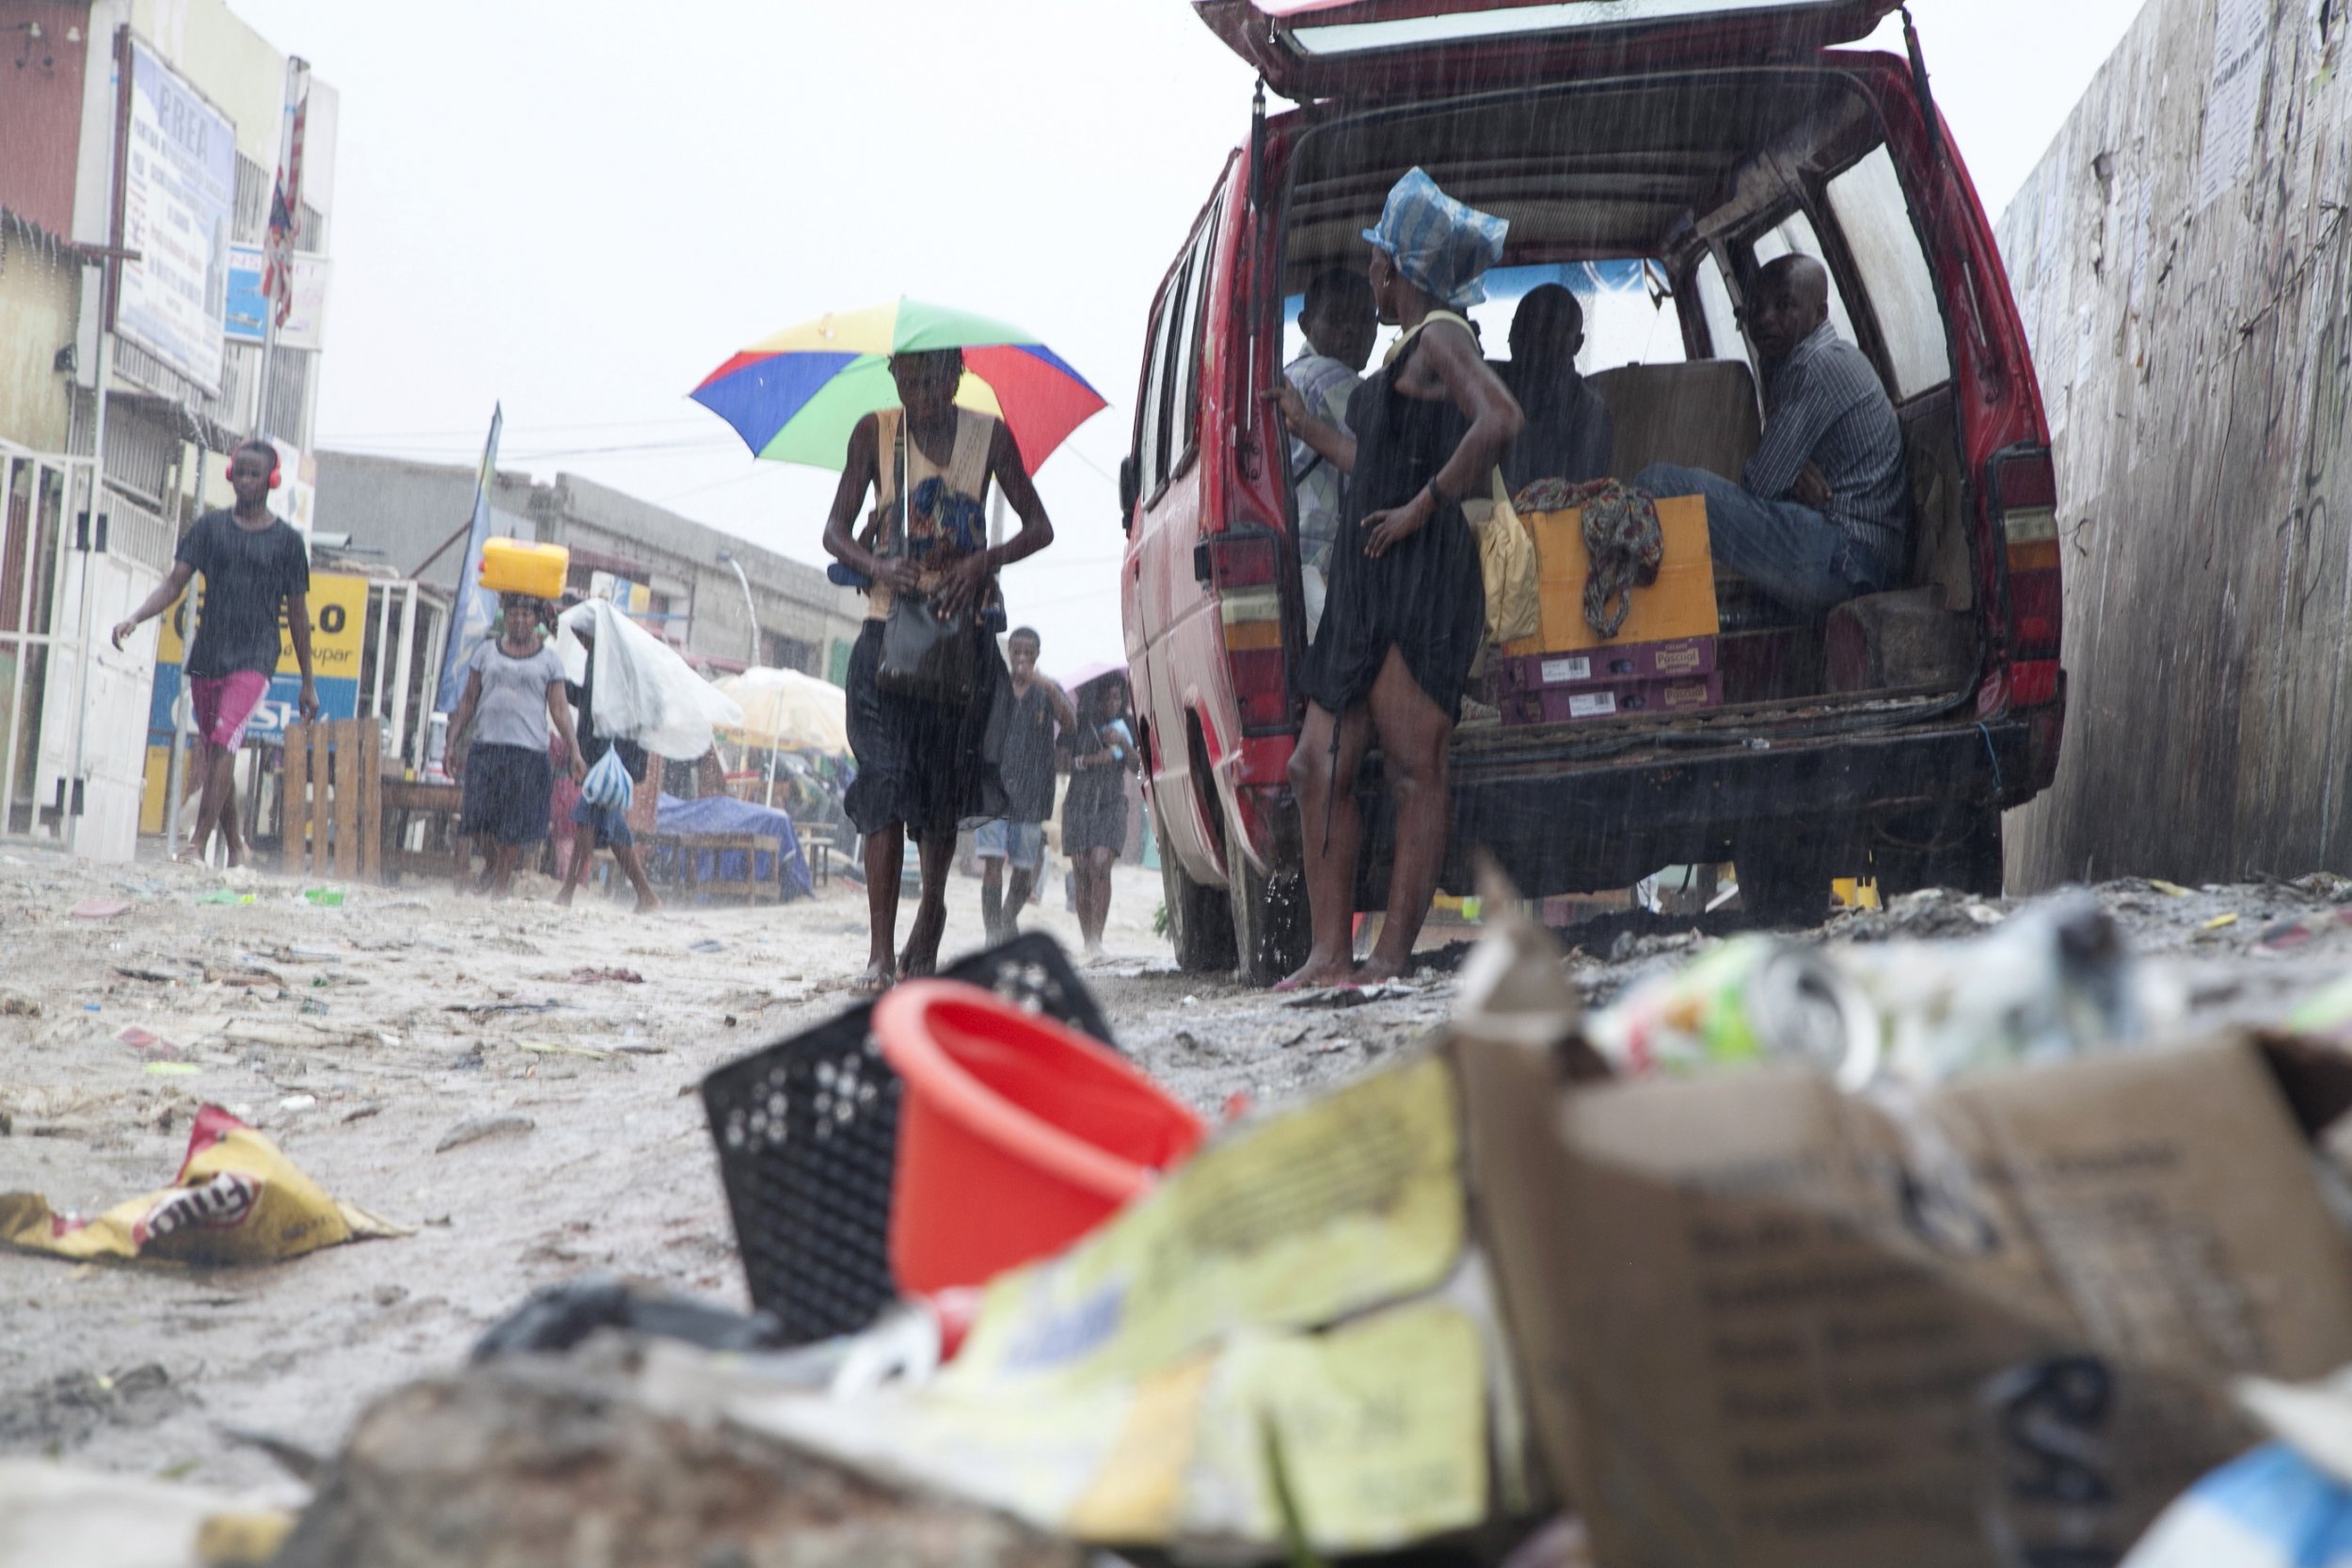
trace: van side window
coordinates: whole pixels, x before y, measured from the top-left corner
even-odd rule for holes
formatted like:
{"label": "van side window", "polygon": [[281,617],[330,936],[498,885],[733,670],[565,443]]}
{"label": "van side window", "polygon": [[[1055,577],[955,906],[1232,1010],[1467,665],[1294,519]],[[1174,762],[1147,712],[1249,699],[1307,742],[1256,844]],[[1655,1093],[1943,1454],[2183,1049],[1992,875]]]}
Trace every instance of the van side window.
{"label": "van side window", "polygon": [[1693,268],[1702,315],[1708,337],[1708,355],[1712,359],[1744,358],[1747,351],[1736,309],[1720,256],[1709,254]]}
{"label": "van side window", "polygon": [[1200,364],[1216,234],[1218,230],[1217,215],[1214,211],[1194,244],[1187,271],[1191,283],[1179,323],[1180,334],[1175,343],[1174,369],[1168,387],[1170,401],[1168,449],[1169,472],[1178,469],[1198,446]]}
{"label": "van side window", "polygon": [[[1820,260],[1827,256],[1810,219],[1803,210],[1792,211],[1773,228],[1756,236],[1753,244],[1753,253],[1758,268],[1786,254],[1798,253]],[[1830,274],[1829,317],[1838,335],[1849,343],[1860,343],[1834,266],[1827,268]]]}
{"label": "van side window", "polygon": [[1148,344],[1149,372],[1138,412],[1137,473],[1143,499],[1148,502],[1166,480],[1168,466],[1168,391],[1176,323],[1183,309],[1188,269],[1181,269],[1168,284]]}
{"label": "van side window", "polygon": [[1905,401],[1951,380],[1950,346],[1936,290],[1896,169],[1886,147],[1883,145],[1827,183],[1829,208],[1858,275],[1889,359],[1898,399]]}

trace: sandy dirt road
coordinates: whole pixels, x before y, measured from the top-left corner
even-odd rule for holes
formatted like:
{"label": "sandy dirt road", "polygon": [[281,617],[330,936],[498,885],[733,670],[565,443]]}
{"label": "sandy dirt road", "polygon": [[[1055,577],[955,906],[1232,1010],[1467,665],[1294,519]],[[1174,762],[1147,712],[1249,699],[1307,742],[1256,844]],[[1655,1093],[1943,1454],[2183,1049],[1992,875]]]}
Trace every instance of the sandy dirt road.
{"label": "sandy dirt road", "polygon": [[[256,879],[252,904],[199,904],[221,876],[166,866],[96,867],[21,851],[0,855],[0,1191],[40,1191],[59,1209],[91,1212],[169,1181],[199,1104],[217,1101],[263,1130],[331,1194],[418,1230],[411,1238],[337,1247],[280,1265],[235,1270],[88,1265],[0,1251],[0,1454],[55,1453],[85,1465],[298,1498],[302,1491],[263,1453],[224,1434],[238,1428],[331,1452],[361,1403],[397,1382],[450,1364],[532,1289],[603,1269],[744,1306],[731,1232],[695,1088],[706,1071],[839,1010],[865,952],[863,892],[844,882],[785,909],[679,909],[644,920],[596,899],[569,912],[532,899],[496,907],[439,891],[350,889],[342,908],[312,908],[293,882]],[[1454,984],[1444,972],[1363,1006],[1305,1005],[1174,971],[1150,924],[1160,895],[1156,874],[1120,869],[1105,959],[1086,972],[1124,1046],[1173,1090],[1213,1116],[1235,1094],[1276,1102],[1406,1051],[1445,1016]],[[2343,881],[2170,893],[2127,881],[2101,891],[2140,946],[2176,974],[2200,1018],[2268,1018],[2352,963]],[[1568,970],[1596,1002],[1649,972],[1679,963],[1722,928],[1638,917],[1582,931]],[[1856,940],[1968,933],[2004,910],[1950,900],[1833,922],[1826,934]],[[958,879],[946,947],[951,955],[979,943],[978,883]],[[116,1039],[132,1023],[170,1041],[194,1074],[151,1073],[152,1054]],[[483,1117],[526,1117],[530,1125],[435,1152],[452,1130]],[[74,904],[103,895],[131,900],[130,912],[103,921],[72,918]],[[1075,924],[1056,899],[1029,922],[1075,946]]]}

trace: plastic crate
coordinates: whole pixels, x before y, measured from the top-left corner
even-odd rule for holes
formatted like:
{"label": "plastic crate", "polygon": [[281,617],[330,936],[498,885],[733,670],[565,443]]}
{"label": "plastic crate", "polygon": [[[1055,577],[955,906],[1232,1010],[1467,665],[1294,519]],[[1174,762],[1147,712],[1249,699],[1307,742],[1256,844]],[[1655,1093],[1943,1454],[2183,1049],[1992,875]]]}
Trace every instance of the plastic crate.
{"label": "plastic crate", "polygon": [[[865,1329],[899,1294],[888,1264],[888,1232],[895,1167],[900,1084],[870,1035],[870,1000],[812,1029],[714,1071],[703,1081],[702,1093],[752,1301],[782,1324],[786,1343],[803,1343]],[[1030,933],[946,968],[942,976],[981,986],[1115,1046],[1107,1022],[1057,943],[1042,933]]]}

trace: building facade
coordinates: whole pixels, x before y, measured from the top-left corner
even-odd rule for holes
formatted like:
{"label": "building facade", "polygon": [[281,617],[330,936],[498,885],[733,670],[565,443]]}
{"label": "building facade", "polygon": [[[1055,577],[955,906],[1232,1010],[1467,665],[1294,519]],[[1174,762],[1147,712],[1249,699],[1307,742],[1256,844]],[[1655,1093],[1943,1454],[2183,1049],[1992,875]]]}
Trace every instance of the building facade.
{"label": "building facade", "polygon": [[[302,317],[275,355],[265,401],[260,347],[237,341],[240,268],[264,238],[285,115],[288,57],[218,0],[0,0],[0,492],[8,506],[1,562],[0,666],[0,834],[59,842],[94,858],[126,859],[133,850],[147,748],[153,633],[119,654],[102,634],[168,572],[178,537],[200,508],[226,503],[224,449],[252,434],[278,444],[289,482],[273,502],[297,528],[309,529],[310,421],[315,403],[338,114],[333,87],[311,81],[295,277],[309,285]],[[129,259],[103,261],[119,231]],[[135,67],[120,71],[118,40],[127,40]]]}
{"label": "building facade", "polygon": [[[644,625],[704,668],[729,672],[754,663],[795,670],[841,682],[865,611],[863,597],[832,584],[821,570],[580,477],[560,473],[550,483],[501,474],[492,497],[493,525],[503,535],[564,546],[571,553],[570,588],[584,594],[615,599]],[[344,549],[453,592],[457,586],[473,500],[474,468],[329,451],[319,454],[318,528],[345,541]]]}

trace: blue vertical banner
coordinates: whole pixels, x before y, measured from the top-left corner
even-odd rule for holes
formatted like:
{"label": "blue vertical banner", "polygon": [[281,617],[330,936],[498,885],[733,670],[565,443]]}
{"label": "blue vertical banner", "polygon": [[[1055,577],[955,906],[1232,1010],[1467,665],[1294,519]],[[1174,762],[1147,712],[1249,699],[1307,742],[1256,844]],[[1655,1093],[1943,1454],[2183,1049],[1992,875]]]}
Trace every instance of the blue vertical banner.
{"label": "blue vertical banner", "polygon": [[498,594],[479,586],[486,543],[492,531],[491,494],[502,421],[502,405],[496,405],[478,475],[470,533],[461,572],[435,711],[445,714],[453,712],[464,693],[464,673],[473,651],[485,641],[499,623]]}

